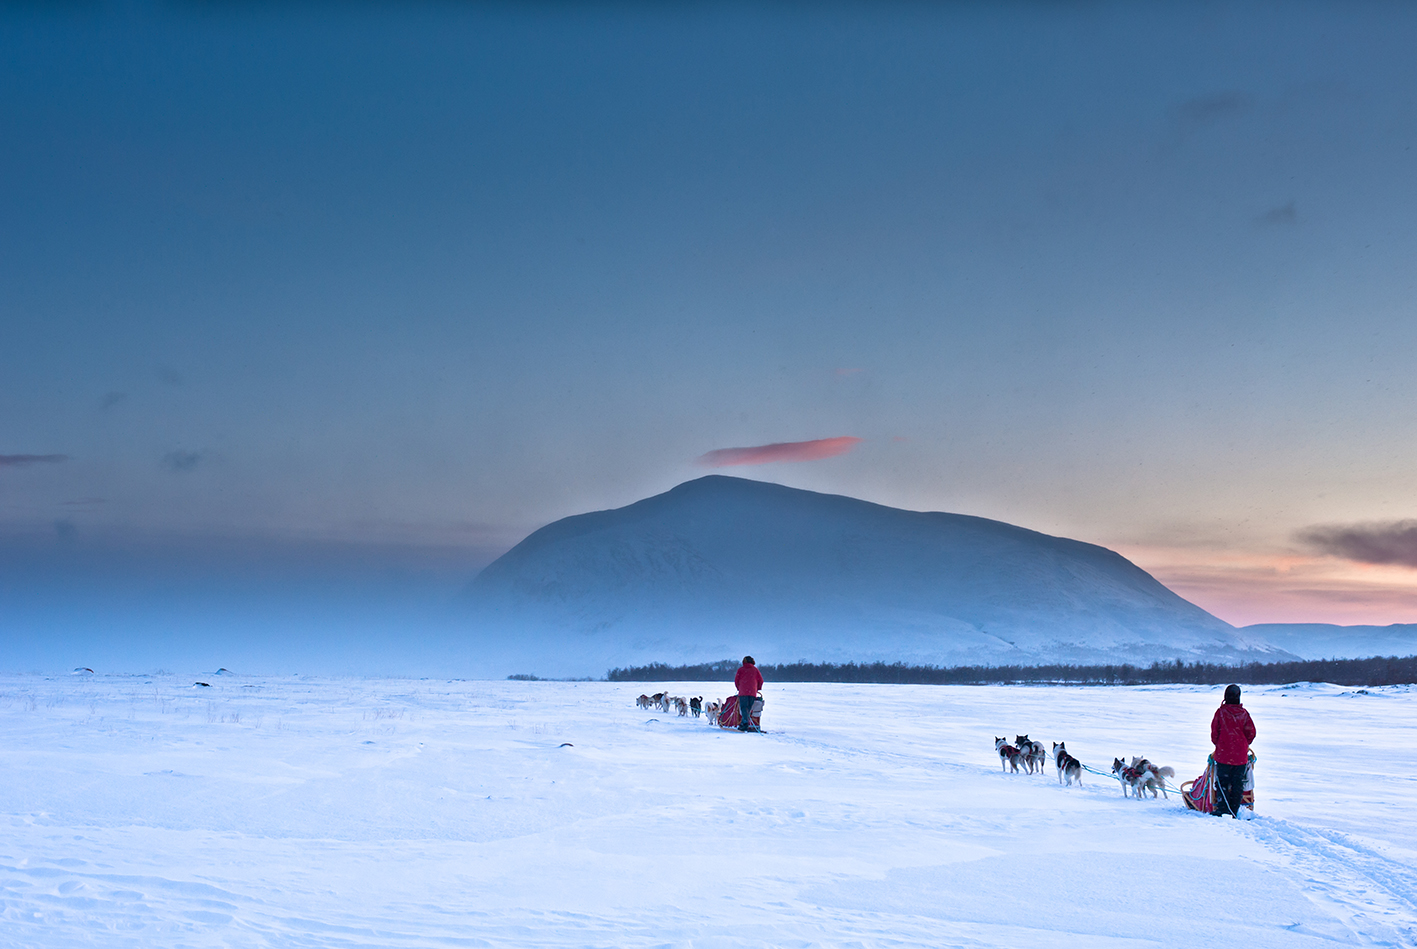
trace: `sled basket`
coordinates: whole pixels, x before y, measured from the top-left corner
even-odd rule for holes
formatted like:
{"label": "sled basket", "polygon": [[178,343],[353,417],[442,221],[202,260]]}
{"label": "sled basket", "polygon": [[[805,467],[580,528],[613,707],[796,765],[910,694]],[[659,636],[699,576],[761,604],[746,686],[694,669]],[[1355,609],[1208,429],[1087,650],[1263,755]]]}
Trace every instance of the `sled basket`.
{"label": "sled basket", "polygon": [[[1205,772],[1193,781],[1184,782],[1181,786],[1182,798],[1187,808],[1206,814],[1214,813],[1215,795],[1215,763],[1212,756],[1208,760]],[[1254,810],[1255,799],[1254,768],[1256,756],[1250,751],[1247,762],[1241,805]]]}
{"label": "sled basket", "polygon": [[1212,814],[1214,807],[1214,758],[1208,758],[1206,769],[1201,775],[1192,781],[1184,782],[1180,787],[1182,799],[1187,808],[1206,814]]}
{"label": "sled basket", "polygon": [[[740,722],[740,715],[737,694],[724,700],[723,708],[719,715],[718,724],[724,728],[737,728]],[[750,715],[753,727],[760,728],[763,705],[763,699],[759,697],[754,701]]]}

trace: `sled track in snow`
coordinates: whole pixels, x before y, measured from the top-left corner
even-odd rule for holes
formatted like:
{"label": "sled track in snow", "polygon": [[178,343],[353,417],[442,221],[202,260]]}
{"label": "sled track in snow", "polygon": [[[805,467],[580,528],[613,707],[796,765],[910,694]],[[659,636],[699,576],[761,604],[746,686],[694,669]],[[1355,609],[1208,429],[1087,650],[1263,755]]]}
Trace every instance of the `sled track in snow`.
{"label": "sled track in snow", "polygon": [[1262,818],[1247,825],[1257,843],[1288,860],[1293,871],[1303,877],[1307,894],[1344,921],[1365,945],[1417,946],[1417,868],[1394,860],[1372,844],[1342,832],[1302,826],[1284,820]]}

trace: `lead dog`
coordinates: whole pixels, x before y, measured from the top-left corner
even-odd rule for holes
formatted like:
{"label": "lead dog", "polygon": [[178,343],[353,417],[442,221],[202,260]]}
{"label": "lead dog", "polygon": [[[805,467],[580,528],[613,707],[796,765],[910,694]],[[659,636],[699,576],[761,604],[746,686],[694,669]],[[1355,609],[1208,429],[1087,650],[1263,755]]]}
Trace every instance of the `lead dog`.
{"label": "lead dog", "polygon": [[1082,763],[1066,751],[1065,743],[1053,743],[1053,750],[1060,784],[1064,783],[1065,777],[1067,786],[1071,786],[1075,778],[1080,786],[1082,786],[1081,776],[1083,768]]}

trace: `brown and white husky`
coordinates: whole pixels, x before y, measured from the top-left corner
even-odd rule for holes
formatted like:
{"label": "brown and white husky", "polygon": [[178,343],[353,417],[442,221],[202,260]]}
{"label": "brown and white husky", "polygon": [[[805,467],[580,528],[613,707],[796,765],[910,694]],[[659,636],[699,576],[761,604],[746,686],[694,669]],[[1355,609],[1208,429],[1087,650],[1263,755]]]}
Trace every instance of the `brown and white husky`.
{"label": "brown and white husky", "polygon": [[1174,768],[1167,766],[1158,766],[1143,758],[1133,757],[1130,768],[1141,776],[1134,787],[1138,798],[1144,789],[1149,789],[1154,799],[1157,795],[1157,788],[1161,790],[1163,796],[1169,798],[1166,778],[1174,777],[1175,773]]}

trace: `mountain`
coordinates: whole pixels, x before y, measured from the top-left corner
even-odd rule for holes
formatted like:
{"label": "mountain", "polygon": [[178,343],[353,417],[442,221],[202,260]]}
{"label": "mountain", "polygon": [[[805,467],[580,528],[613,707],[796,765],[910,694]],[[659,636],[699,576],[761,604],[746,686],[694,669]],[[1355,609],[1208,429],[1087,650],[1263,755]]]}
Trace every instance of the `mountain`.
{"label": "mountain", "polygon": [[1394,624],[1386,626],[1341,626],[1329,624],[1257,624],[1244,627],[1240,630],[1242,634],[1304,659],[1365,658],[1376,656],[1417,656],[1417,624]]}
{"label": "mountain", "polygon": [[660,661],[676,664],[753,654],[761,661],[897,661],[942,664],[1196,660],[1237,661],[1288,657],[1181,598],[1125,558],[1105,548],[973,516],[900,510],[852,498],[721,476],[707,476],[626,507],[564,518],[535,532],[476,576],[470,590],[482,631],[479,653],[511,671],[541,675],[600,675],[609,667]]}

